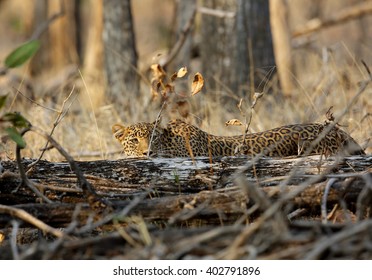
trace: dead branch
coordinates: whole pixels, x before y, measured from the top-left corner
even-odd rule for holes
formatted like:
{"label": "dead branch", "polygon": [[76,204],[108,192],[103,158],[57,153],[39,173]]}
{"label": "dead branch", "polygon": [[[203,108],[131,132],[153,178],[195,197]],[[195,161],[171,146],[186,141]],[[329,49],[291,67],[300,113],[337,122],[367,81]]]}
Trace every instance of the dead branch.
{"label": "dead branch", "polygon": [[303,26],[299,28],[292,32],[292,37],[295,38],[313,33],[325,28],[327,28],[339,24],[355,19],[359,18],[365,15],[372,13],[372,1],[364,1],[350,7],[345,8],[336,14],[332,15],[328,18],[323,20],[316,18],[309,21]]}
{"label": "dead branch", "polygon": [[0,213],[3,214],[7,214],[13,217],[19,218],[20,219],[47,233],[49,233],[59,238],[64,236],[63,232],[52,227],[48,225],[31,215],[27,212],[21,209],[4,205],[0,205]]}
{"label": "dead branch", "polygon": [[165,68],[171,63],[178,53],[182,47],[185,42],[188,35],[195,21],[196,12],[196,8],[190,17],[190,18],[182,29],[180,34],[178,35],[180,36],[178,40],[174,45],[169,53],[160,63],[160,65],[164,68]]}

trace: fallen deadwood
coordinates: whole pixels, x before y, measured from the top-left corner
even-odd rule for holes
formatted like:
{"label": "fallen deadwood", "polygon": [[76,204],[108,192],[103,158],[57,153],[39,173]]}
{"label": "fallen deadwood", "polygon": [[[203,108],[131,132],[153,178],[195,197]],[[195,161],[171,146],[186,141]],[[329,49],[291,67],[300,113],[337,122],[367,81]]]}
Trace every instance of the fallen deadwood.
{"label": "fallen deadwood", "polygon": [[[249,198],[245,190],[238,187],[233,187],[227,189],[212,191],[204,191],[194,194],[182,194],[144,199],[140,201],[133,207],[129,213],[131,215],[140,215],[146,222],[163,221],[174,223],[185,221],[191,222],[196,220],[200,223],[214,224],[229,223],[246,214],[248,208],[253,206],[253,202]],[[57,227],[66,227],[71,221],[76,209],[76,203],[61,203],[58,202],[51,204],[28,203],[15,205],[18,209],[22,209],[48,224]],[[334,184],[327,197],[327,203],[331,206],[343,200],[348,204],[349,208],[355,209],[357,199],[361,191],[367,184],[361,179],[346,183],[341,181]],[[323,182],[309,186],[302,192],[291,199],[285,202],[293,208],[306,208],[308,213],[315,213],[319,214],[321,202],[327,182]],[[274,200],[278,199],[282,194],[287,194],[295,191],[299,186],[293,186],[280,187],[276,186],[268,187],[263,187],[262,190]],[[93,214],[94,214],[87,203],[81,203],[76,218],[83,223]],[[129,206],[132,200],[116,200],[112,201],[113,207],[118,211]],[[5,215],[0,215],[0,227],[4,226],[10,222],[13,217]]]}
{"label": "fallen deadwood", "polygon": [[[256,183],[260,186],[295,185],[307,180],[317,182],[335,176],[331,174],[357,173],[368,170],[372,165],[372,156],[359,156],[349,157],[340,161],[333,158],[323,159],[317,156],[304,158],[296,158],[278,159],[262,158],[253,163],[246,157],[227,157],[216,159],[211,163],[208,158],[199,158],[194,162],[190,159],[179,158],[167,159],[134,159],[111,161],[78,162],[79,167],[98,194],[114,199],[130,198],[141,193],[152,191],[156,196],[195,193],[205,190],[214,190],[234,186],[234,180],[239,173],[244,173],[250,182]],[[82,202],[84,198],[81,191],[78,187],[77,180],[68,163],[57,163],[41,161],[28,172],[28,176],[44,193],[48,198],[64,202]],[[27,189],[20,187],[17,192],[13,192],[19,187],[21,181],[18,176],[16,162],[3,162],[5,171],[0,178],[1,186],[0,203],[8,205],[37,202],[37,196]],[[23,163],[26,167],[31,161],[25,159]],[[338,175],[341,179],[343,175]]]}
{"label": "fallen deadwood", "polygon": [[[331,158],[323,160],[316,156],[306,158],[272,159],[261,159],[253,165],[246,157],[222,158],[210,163],[208,158],[200,158],[194,162],[190,159],[154,159],[82,162],[78,164],[88,181],[102,198],[108,200],[114,209],[122,209],[128,206],[132,199],[139,196],[144,197],[131,210],[131,215],[140,215],[147,221],[204,219],[210,224],[218,224],[231,221],[244,214],[252,204],[246,190],[234,180],[243,173],[249,183],[259,187],[273,200],[277,200],[284,194],[295,192],[300,184],[307,187],[285,202],[293,208],[306,208],[309,213],[319,213],[323,195],[330,178],[335,178],[327,196],[328,208],[342,200],[355,209],[357,199],[366,182],[358,177],[372,166],[372,156],[355,156],[339,162]],[[80,208],[78,216],[82,222],[93,214],[88,205],[82,191],[77,186],[77,180],[67,163],[56,163],[41,161],[28,172],[28,176],[43,191],[45,196],[56,203],[50,204],[40,204],[37,196],[25,186],[20,186],[20,178],[16,175],[17,167],[14,162],[3,162],[5,172],[1,178],[0,204],[13,205],[30,213],[39,219],[54,226],[61,227],[70,223],[78,202]],[[11,220],[10,216],[0,215],[0,225],[4,226]],[[25,160],[24,165],[31,164],[30,160]],[[352,180],[345,181],[346,178],[357,178]]]}
{"label": "fallen deadwood", "polygon": [[[25,186],[20,185],[21,180],[17,174],[17,165],[13,162],[3,162],[4,171],[0,178],[0,203],[25,211],[49,226],[65,228],[62,236],[54,241],[50,234],[46,235],[50,243],[40,243],[31,250],[29,244],[40,238],[28,221],[15,219],[10,212],[0,209],[0,235],[8,236],[15,226],[19,227],[18,237],[25,245],[19,246],[20,254],[11,251],[10,240],[1,245],[5,252],[1,258],[69,258],[73,259],[118,256],[126,258],[148,258],[160,250],[155,243],[165,249],[157,258],[182,258],[187,255],[198,257],[213,254],[213,258],[233,258],[248,257],[271,258],[322,258],[325,249],[324,243],[321,251],[312,252],[312,244],[326,235],[349,229],[346,225],[336,226],[321,224],[326,229],[320,230],[315,226],[307,231],[294,220],[303,219],[313,222],[320,219],[323,205],[326,211],[322,222],[329,220],[340,221],[331,210],[337,204],[343,221],[357,218],[362,219],[371,209],[371,180],[372,155],[351,157],[341,160],[333,158],[323,159],[317,157],[277,159],[263,158],[254,162],[247,157],[216,158],[211,164],[208,158],[186,159],[134,159],[110,161],[79,162],[78,165],[87,180],[101,197],[111,206],[100,212],[92,209],[83,193],[78,187],[77,179],[67,163],[40,162],[27,172],[28,178],[54,203],[40,204],[40,198]],[[246,242],[250,242],[259,249],[255,254],[239,250]],[[361,234],[371,227],[367,225],[360,228]],[[116,252],[118,244],[122,246],[124,251]],[[32,161],[24,159],[23,163],[26,167]],[[102,237],[99,232],[106,232]]]}

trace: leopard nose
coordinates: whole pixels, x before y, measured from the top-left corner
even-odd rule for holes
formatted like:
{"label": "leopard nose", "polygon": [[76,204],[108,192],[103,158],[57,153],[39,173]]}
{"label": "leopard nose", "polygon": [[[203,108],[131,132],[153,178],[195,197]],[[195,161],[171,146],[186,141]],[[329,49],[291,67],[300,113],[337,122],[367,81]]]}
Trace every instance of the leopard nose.
{"label": "leopard nose", "polygon": [[143,156],[145,156],[149,155],[150,157],[154,155],[154,154],[151,149],[148,153],[148,150],[145,151],[143,151]]}

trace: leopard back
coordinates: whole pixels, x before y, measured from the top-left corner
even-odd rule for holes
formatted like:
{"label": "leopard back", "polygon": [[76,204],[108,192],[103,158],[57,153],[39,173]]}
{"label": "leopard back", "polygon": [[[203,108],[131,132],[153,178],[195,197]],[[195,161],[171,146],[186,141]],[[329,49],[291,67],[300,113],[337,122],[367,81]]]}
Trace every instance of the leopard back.
{"label": "leopard back", "polygon": [[[242,154],[249,155],[263,155],[275,157],[296,156],[300,155],[321,154],[330,155],[342,152],[345,154],[364,154],[363,150],[352,137],[338,127],[327,124],[316,123],[287,125],[261,132],[244,135],[232,136],[217,136],[209,134],[195,126],[186,123],[181,120],[174,120],[169,122],[166,128],[158,128],[155,134],[156,135],[151,143],[151,151],[153,155],[165,157],[227,156]],[[113,131],[115,136],[123,146],[125,155],[138,156],[142,156],[149,151],[150,136],[154,128],[154,123],[140,123],[126,128],[116,124],[118,129],[113,127]]]}

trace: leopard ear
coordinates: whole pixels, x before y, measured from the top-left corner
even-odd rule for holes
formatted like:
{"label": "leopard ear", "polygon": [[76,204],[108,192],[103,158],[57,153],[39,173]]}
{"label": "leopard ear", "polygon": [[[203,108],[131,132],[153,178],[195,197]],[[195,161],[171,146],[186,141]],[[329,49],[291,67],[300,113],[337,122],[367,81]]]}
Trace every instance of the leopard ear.
{"label": "leopard ear", "polygon": [[114,124],[112,127],[112,132],[115,138],[120,139],[126,136],[128,129],[124,126],[120,124]]}
{"label": "leopard ear", "polygon": [[151,124],[155,126],[156,124],[157,127],[161,127],[162,116],[160,116],[157,118],[158,119],[151,123]]}
{"label": "leopard ear", "polygon": [[161,117],[159,117],[159,119],[154,121],[154,122],[151,123],[151,125],[153,125],[155,127],[156,131],[161,133],[163,130],[163,128],[161,126]]}

